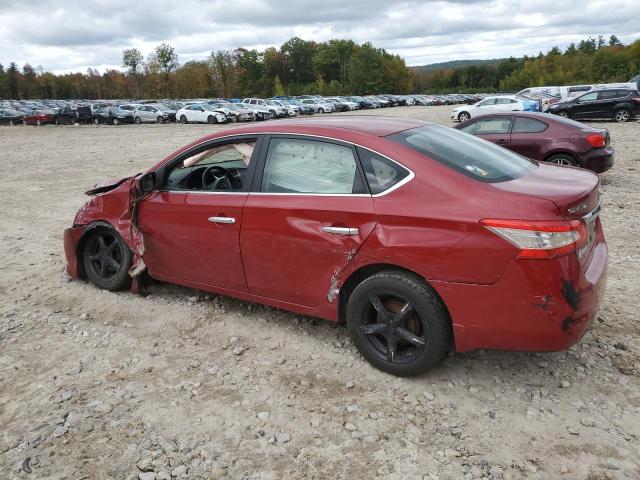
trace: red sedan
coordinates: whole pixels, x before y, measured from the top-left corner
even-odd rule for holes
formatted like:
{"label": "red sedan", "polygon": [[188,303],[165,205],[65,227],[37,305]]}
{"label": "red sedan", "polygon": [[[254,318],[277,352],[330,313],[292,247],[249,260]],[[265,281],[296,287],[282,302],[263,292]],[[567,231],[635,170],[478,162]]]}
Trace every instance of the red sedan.
{"label": "red sedan", "polygon": [[614,151],[610,144],[610,137],[607,129],[594,128],[573,120],[543,113],[529,112],[510,112],[502,114],[496,113],[479,116],[458,125],[454,128],[480,137],[534,160],[545,161],[561,165],[582,167],[597,173],[605,172],[612,167],[614,160]]}
{"label": "red sedan", "polygon": [[33,110],[22,118],[25,125],[35,125],[40,126],[49,123],[55,123],[55,118],[53,112],[45,110]]}
{"label": "red sedan", "polygon": [[165,158],[143,175],[100,183],[87,193],[92,196],[63,235],[69,275],[87,278],[104,290],[139,289],[140,275],[145,270],[151,278],[345,323],[358,349],[374,366],[397,375],[415,375],[437,364],[453,346],[457,352],[480,348],[546,351],[566,349],[580,339],[599,308],[604,289],[608,251],[599,217],[599,178],[591,172],[534,162],[477,138],[443,126],[409,119],[357,117],[292,120],[229,129],[204,137]]}

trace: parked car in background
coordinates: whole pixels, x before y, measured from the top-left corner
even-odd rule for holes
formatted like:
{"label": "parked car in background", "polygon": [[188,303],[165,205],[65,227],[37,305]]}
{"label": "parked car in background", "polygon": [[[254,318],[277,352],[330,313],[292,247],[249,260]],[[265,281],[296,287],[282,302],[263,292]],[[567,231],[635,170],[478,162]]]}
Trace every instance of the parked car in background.
{"label": "parked car in background", "polygon": [[135,122],[136,124],[147,123],[155,123],[176,122],[176,112],[161,104],[157,103],[155,104],[146,104],[138,106],[133,113]]}
{"label": "parked car in background", "polygon": [[520,100],[514,96],[492,96],[484,99],[472,105],[465,105],[457,108],[452,111],[451,118],[458,121],[463,122],[475,116],[483,114],[495,112],[518,111],[537,111],[539,107],[538,101],[532,101]]}
{"label": "parked car in background", "polygon": [[607,129],[594,128],[575,121],[546,114],[531,112],[512,112],[504,114],[496,113],[479,116],[458,125],[455,128],[464,132],[477,136],[529,158],[540,161],[545,161],[561,165],[580,167],[599,173],[606,171],[612,167],[614,160],[614,151],[610,143],[610,136]]}
{"label": "parked car in background", "polygon": [[314,108],[308,105],[306,105],[299,100],[297,99],[286,99],[288,100],[284,100],[289,104],[296,106],[298,108],[301,115],[311,115],[315,113],[315,112]]}
{"label": "parked car in background", "polygon": [[563,117],[579,119],[613,119],[618,122],[626,122],[640,114],[640,94],[638,90],[620,89],[606,89],[591,91],[581,96],[558,103],[549,107],[549,112]]}
{"label": "parked car in background", "polygon": [[206,103],[200,104],[191,104],[180,110],[176,114],[179,122],[184,124],[189,123],[205,123],[214,124],[227,122],[227,118],[225,114],[214,107]]}
{"label": "parked car in background", "polygon": [[402,118],[345,116],[310,120],[284,120],[275,135],[271,126],[247,125],[206,136],[175,152],[143,174],[102,182],[87,192],[91,197],[63,234],[68,274],[73,278],[87,278],[100,289],[121,290],[131,286],[130,271],[146,271],[152,278],[345,323],[356,348],[372,365],[391,374],[406,376],[419,374],[439,363],[450,350],[494,349],[548,351],[567,349],[581,338],[596,315],[604,294],[608,252],[600,219],[599,179],[592,172],[532,161],[490,143],[444,126]]}
{"label": "parked car in background", "polygon": [[335,111],[335,106],[331,103],[328,102],[323,99],[321,100],[309,98],[305,98],[301,100],[301,103],[310,107],[315,111],[313,112],[321,114],[326,113],[331,113]]}
{"label": "parked car in background", "polygon": [[57,113],[54,114],[55,119],[54,123],[58,125],[67,124],[65,125],[73,124],[77,123],[77,118],[76,111],[70,107],[64,107],[59,109]]}
{"label": "parked car in background", "polygon": [[14,109],[6,108],[0,108],[0,125],[16,125],[23,124],[24,113]]}
{"label": "parked car in background", "polygon": [[232,122],[245,121],[251,121],[255,120],[255,111],[252,110],[241,104],[231,103],[229,102],[221,104],[229,111],[229,116]]}
{"label": "parked car in background", "polygon": [[287,112],[287,116],[292,117],[297,116],[301,113],[300,112],[299,108],[295,105],[290,104],[287,102],[283,100],[279,99],[271,99],[270,101],[274,102],[274,103],[283,107]]}
{"label": "parked car in background", "polygon": [[94,118],[94,122],[96,125],[103,124],[113,125],[128,124],[134,124],[134,117],[132,112],[117,106],[103,106],[93,111]]}
{"label": "parked car in background", "polygon": [[26,113],[23,118],[23,123],[26,125],[35,125],[40,126],[46,124],[50,124],[55,122],[55,117],[54,113],[50,110],[38,110],[34,109]]}
{"label": "parked car in background", "polygon": [[268,111],[272,114],[272,118],[279,117],[283,117],[288,116],[288,112],[283,106],[279,105],[274,102],[270,100],[261,99],[257,98],[245,98],[242,102],[251,106],[260,107],[264,112],[264,110]]}
{"label": "parked car in background", "polygon": [[77,105],[75,109],[76,115],[76,119],[77,123],[93,123],[94,116],[91,109],[89,105]]}

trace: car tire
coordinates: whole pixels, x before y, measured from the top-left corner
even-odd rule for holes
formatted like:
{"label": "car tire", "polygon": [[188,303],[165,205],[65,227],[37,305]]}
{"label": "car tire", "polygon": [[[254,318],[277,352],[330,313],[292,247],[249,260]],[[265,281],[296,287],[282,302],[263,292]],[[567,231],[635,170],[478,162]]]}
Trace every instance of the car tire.
{"label": "car tire", "polygon": [[121,290],[130,287],[131,281],[128,271],[132,262],[132,253],[122,238],[114,229],[104,226],[93,228],[82,242],[82,264],[87,278],[99,288],[111,291]]}
{"label": "car tire", "polygon": [[571,155],[567,154],[559,154],[549,157],[546,161],[557,165],[570,166],[576,167],[579,166],[575,159]]}
{"label": "car tire", "polygon": [[238,121],[238,117],[234,115],[230,115],[230,117],[229,118],[231,123],[237,123]]}
{"label": "car tire", "polygon": [[614,113],[614,120],[619,123],[623,123],[629,121],[631,117],[631,113],[628,109],[624,108],[623,108],[616,110]]}
{"label": "car tire", "polygon": [[16,125],[14,121],[12,120],[9,121],[9,126],[12,126]]}
{"label": "car tire", "polygon": [[563,118],[571,118],[569,111],[565,110],[561,110],[557,112],[556,111],[556,115]]}
{"label": "car tire", "polygon": [[211,115],[209,117],[208,115],[207,122],[210,124],[214,124],[218,123],[217,118],[215,116]]}
{"label": "car tire", "polygon": [[61,121],[59,117],[57,117],[55,121],[56,126],[57,125],[61,125]]}
{"label": "car tire", "polygon": [[42,124],[41,120],[38,119],[36,122],[37,127],[38,126],[41,126]]}
{"label": "car tire", "polygon": [[118,118],[114,118],[112,123],[116,126],[120,124],[120,122]]}
{"label": "car tire", "polygon": [[[346,319],[347,327],[354,344],[365,359],[378,369],[399,376],[415,376],[428,370],[440,362],[449,350],[451,345],[451,326],[448,314],[442,302],[434,291],[421,278],[408,273],[397,271],[383,271],[368,277],[357,286],[350,295],[346,310]],[[404,312],[408,305],[411,310]]]}
{"label": "car tire", "polygon": [[458,119],[460,122],[464,122],[470,119],[471,117],[469,113],[465,111],[458,113]]}
{"label": "car tire", "polygon": [[142,122],[141,118],[136,116],[134,120],[135,124],[140,125]]}
{"label": "car tire", "polygon": [[160,116],[158,116],[156,120],[158,121],[156,122],[160,124],[164,123],[164,117]]}
{"label": "car tire", "polygon": [[97,125],[101,124],[100,123],[99,119],[97,118],[94,119],[94,124]]}
{"label": "car tire", "polygon": [[183,114],[180,118],[180,122],[183,124],[187,124],[188,122],[187,117],[184,115]]}
{"label": "car tire", "polygon": [[319,115],[320,114],[326,113],[325,112],[323,108],[319,108],[318,111]]}

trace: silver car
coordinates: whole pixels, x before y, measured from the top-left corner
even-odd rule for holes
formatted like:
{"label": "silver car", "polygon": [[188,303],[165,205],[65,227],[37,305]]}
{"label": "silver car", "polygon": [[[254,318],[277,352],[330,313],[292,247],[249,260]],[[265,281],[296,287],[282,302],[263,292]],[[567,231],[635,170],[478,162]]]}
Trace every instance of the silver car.
{"label": "silver car", "polygon": [[155,123],[176,122],[176,112],[161,104],[146,104],[138,106],[134,113],[135,124],[148,123]]}

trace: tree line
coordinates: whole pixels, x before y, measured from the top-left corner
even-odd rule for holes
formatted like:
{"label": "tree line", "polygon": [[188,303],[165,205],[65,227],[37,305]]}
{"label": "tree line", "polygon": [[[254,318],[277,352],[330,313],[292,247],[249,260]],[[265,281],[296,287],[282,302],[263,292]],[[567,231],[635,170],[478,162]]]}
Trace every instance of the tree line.
{"label": "tree line", "polygon": [[350,40],[337,39],[324,42],[313,42],[294,37],[277,48],[268,48],[263,51],[241,48],[231,51],[213,51],[206,59],[188,61],[181,65],[173,47],[165,43],[159,45],[145,58],[139,50],[133,48],[122,51],[122,70],[110,69],[101,74],[90,67],[86,73],[67,73],[57,75],[26,64],[21,69],[13,62],[5,69],[0,63],[0,98],[26,99],[39,98],[71,99],[128,98],[162,98],[237,97],[312,94],[332,95],[347,94],[370,94],[384,92],[409,93],[413,85],[413,76],[403,59],[369,43],[357,44]]}
{"label": "tree line", "polygon": [[279,95],[319,94],[324,95],[392,93],[434,93],[516,91],[531,86],[616,82],[625,81],[640,72],[640,40],[625,46],[613,34],[607,42],[602,36],[570,44],[563,52],[557,47],[537,56],[505,59],[492,63],[423,71],[407,67],[403,59],[369,43],[357,44],[350,40],[338,39],[322,42],[307,41],[294,36],[278,48],[272,47],[264,50],[244,49],[212,51],[206,59],[188,61],[181,65],[173,46],[165,43],[159,45],[145,58],[139,50],[133,48],[122,51],[122,69],[109,69],[102,73],[90,68],[84,73],[54,74],[26,63],[21,69],[12,61],[7,68],[0,64],[0,98],[17,99],[53,98],[60,99],[156,98],[267,97]]}
{"label": "tree line", "polygon": [[625,82],[634,76],[640,74],[640,39],[626,46],[621,43],[617,36],[611,35],[607,42],[602,36],[595,38],[590,37],[577,43],[571,43],[563,52],[558,46],[551,48],[545,55],[541,52],[538,56],[504,59],[494,63],[436,70],[417,74],[414,80],[415,89],[427,93],[435,93],[516,91],[533,86],[606,83],[615,82]]}

